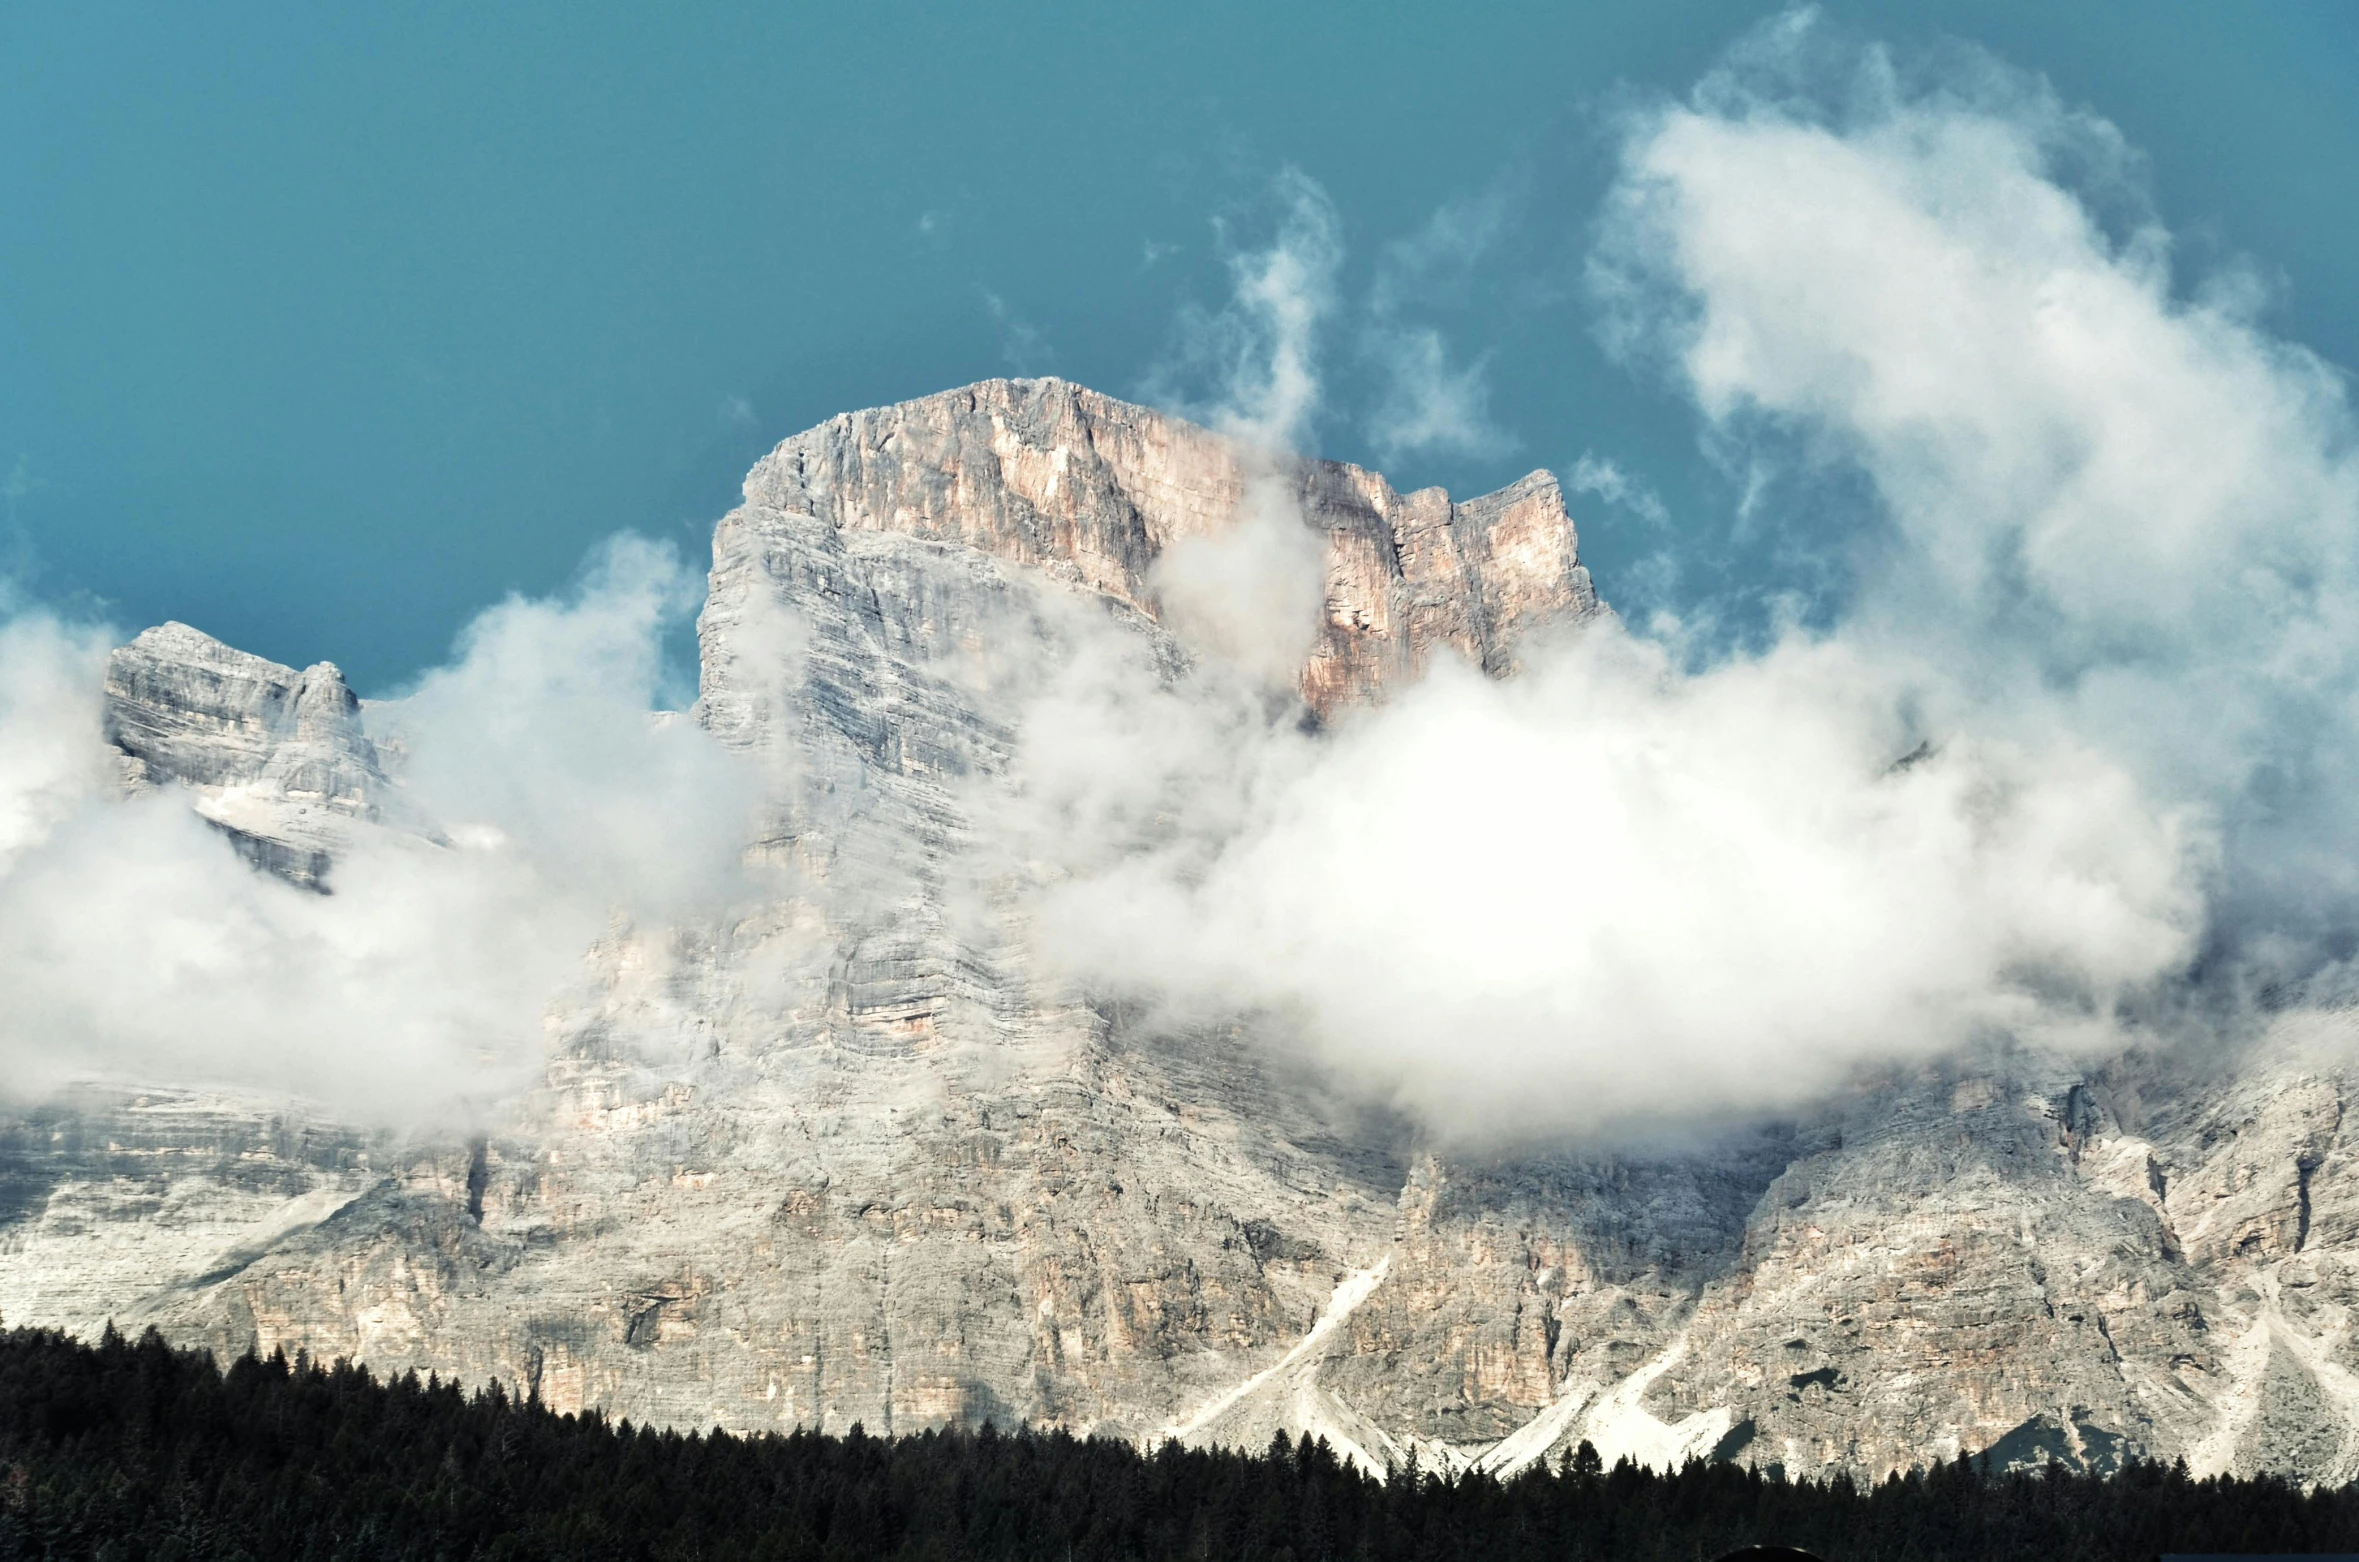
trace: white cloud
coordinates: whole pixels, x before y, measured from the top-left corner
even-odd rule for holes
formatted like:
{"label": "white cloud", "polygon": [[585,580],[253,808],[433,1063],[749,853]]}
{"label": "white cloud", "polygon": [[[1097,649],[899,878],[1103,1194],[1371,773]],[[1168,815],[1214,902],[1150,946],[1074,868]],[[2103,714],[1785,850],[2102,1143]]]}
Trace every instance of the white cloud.
{"label": "white cloud", "polygon": [[1335,274],[1341,260],[1340,226],[1332,204],[1318,184],[1290,169],[1277,182],[1285,207],[1276,241],[1269,249],[1232,256],[1236,314],[1245,324],[1229,350],[1224,404],[1213,412],[1213,424],[1223,432],[1277,450],[1301,449],[1318,409],[1317,336],[1322,323],[1335,307]]}
{"label": "white cloud", "polygon": [[1049,946],[1085,975],[1163,998],[1182,1019],[1256,1010],[1349,1074],[1382,1086],[1439,1131],[1472,1139],[1794,1104],[1836,1087],[1855,1066],[1924,1057],[2001,1030],[2077,1041],[2123,994],[2189,955],[2202,910],[2190,882],[2206,847],[2200,831],[2147,805],[2117,765],[2068,743],[2038,751],[1964,735],[1904,766],[1920,735],[1903,714],[1916,680],[1836,644],[1798,642],[1694,676],[1609,622],[1502,685],[1453,664],[1320,744],[1278,727],[1231,773],[1234,826],[1209,853],[1200,839],[1135,853],[1052,891],[1043,917]]}
{"label": "white cloud", "polygon": [[1412,454],[1444,452],[1476,456],[1498,455],[1513,448],[1514,441],[1497,428],[1490,416],[1486,357],[1456,369],[1449,364],[1445,345],[1437,329],[1387,326],[1370,331],[1363,348],[1368,358],[1381,369],[1383,389],[1367,429],[1382,458],[1390,462]]}
{"label": "white cloud", "polygon": [[1667,527],[1670,521],[1667,507],[1652,487],[1610,459],[1584,451],[1564,481],[1570,492],[1592,495],[1610,505],[1628,511],[1654,528]]}
{"label": "white cloud", "polygon": [[579,585],[563,599],[510,598],[483,613],[461,634],[454,662],[427,673],[405,697],[371,708],[371,727],[397,734],[407,756],[403,777],[410,795],[444,826],[490,829],[520,849],[548,883],[569,895],[665,917],[702,908],[717,890],[735,890],[735,858],[747,840],[757,781],[690,720],[652,714],[663,691],[661,632],[696,609],[701,583],[671,549],[625,534],[596,549]]}
{"label": "white cloud", "polygon": [[1188,643],[1270,684],[1287,685],[1312,645],[1325,589],[1325,538],[1306,524],[1287,474],[1289,459],[1304,447],[1320,408],[1319,331],[1336,306],[1335,276],[1342,254],[1336,213],[1322,188],[1291,168],[1275,182],[1280,215],[1269,247],[1231,253],[1232,301],[1222,312],[1184,315],[1179,369],[1211,374],[1216,393],[1210,402],[1192,403],[1165,385],[1163,398],[1236,442],[1246,481],[1238,508],[1221,528],[1177,539],[1156,559],[1151,575],[1165,621]]}
{"label": "white cloud", "polygon": [[[1867,1069],[2002,1035],[2070,1048],[2119,1041],[2125,1007],[2182,977],[2224,924],[2250,951],[2353,930],[2359,843],[2353,548],[2359,547],[2358,443],[2339,377],[2255,324],[2249,288],[2174,289],[2166,234],[2135,205],[2136,163],[2109,129],[1980,58],[1911,77],[1872,51],[1826,77],[1807,20],[1786,19],[1692,96],[1632,121],[1594,272],[1619,347],[1669,372],[1749,472],[1813,466],[1863,483],[1882,509],[1831,627],[1785,626],[1739,655],[1608,622],[1525,649],[1522,677],[1493,683],[1444,657],[1425,682],[1310,734],[1273,693],[1316,622],[1319,551],[1278,477],[1319,419],[1320,332],[1336,311],[1339,225],[1315,184],[1289,175],[1271,244],[1232,256],[1232,304],[1188,323],[1202,416],[1264,453],[1234,526],[1166,553],[1154,579],[1174,628],[1207,655],[1177,671],[1102,625],[1030,685],[1007,813],[976,830],[1032,881],[1043,952],[1088,985],[1160,1001],[1173,1019],[1249,1019],[1396,1099],[1438,1132],[1471,1141],[1794,1104]],[[1,636],[0,830],[17,843],[0,885],[0,985],[18,993],[7,1064],[232,1065],[316,1090],[502,1078],[548,991],[616,900],[677,912],[729,894],[742,817],[725,761],[644,718],[658,626],[684,582],[626,549],[569,604],[504,604],[405,705],[414,787],[464,845],[357,851],[327,901],[247,873],[171,799],[99,815],[89,637],[35,624]],[[1610,462],[1583,460],[1574,486],[1644,516],[1657,501]],[[1765,479],[1747,502],[1768,512],[1797,490]],[[1438,336],[1423,367],[1450,378]]]}
{"label": "white cloud", "polygon": [[[2063,1046],[2109,1045],[2225,931],[2247,954],[2354,929],[2359,848],[2354,428],[2339,376],[2254,322],[2248,289],[2173,289],[2167,234],[2136,205],[2137,164],[2115,133],[1981,56],[1911,75],[1871,50],[1828,77],[1808,18],[1783,19],[1694,95],[1633,120],[1595,263],[1613,341],[1635,362],[1664,366],[1746,470],[1849,473],[1881,506],[1830,628],[1783,624],[1756,653],[1710,653],[1672,627],[1651,640],[1610,622],[1529,655],[1522,678],[1500,686],[1452,666],[1315,739],[1273,725],[1225,767],[1183,766],[1203,830],[1162,824],[1049,895],[1047,941],[1082,976],[1200,1019],[1246,1012],[1386,1090],[1438,1130],[1470,1139],[1794,1103],[1869,1068],[2003,1035]],[[1608,462],[1586,462],[1574,482],[1644,515],[1651,498]],[[1803,487],[1762,482],[1750,502],[1767,511]]]}
{"label": "white cloud", "polygon": [[99,728],[106,634],[26,611],[0,627],[0,991],[0,1079],[20,1097],[84,1075],[262,1087],[317,1097],[367,1122],[446,1112],[525,1081],[538,1060],[542,1013],[613,918],[723,907],[737,894],[751,783],[692,723],[654,719],[661,623],[680,609],[690,582],[675,557],[630,539],[604,548],[579,589],[564,602],[511,599],[475,621],[451,665],[428,675],[408,698],[371,711],[408,749],[402,811],[434,817],[448,843],[360,824],[323,897],[250,869],[175,787],[125,802]]}
{"label": "white cloud", "polygon": [[1624,342],[1660,354],[1714,423],[1757,446],[1784,444],[1863,473],[1889,516],[1889,535],[1865,557],[1846,635],[1864,646],[1901,648],[1947,664],[1985,722],[2017,730],[2066,730],[2116,756],[2156,795],[2214,810],[2230,840],[2228,901],[2238,918],[2318,929],[2351,921],[2359,740],[2350,691],[2359,687],[2359,465],[2343,378],[2305,350],[2271,337],[2249,315],[2249,288],[2173,290],[2167,233],[2132,201],[2139,165],[2110,127],[2061,107],[2043,85],[1976,58],[1934,86],[1914,89],[1881,53],[1866,54],[1822,111],[1790,90],[1814,49],[1808,19],[1789,19],[1758,43],[1748,70],[1714,77],[1692,101],[1650,114],[1630,137],[1599,268]]}
{"label": "white cloud", "polygon": [[1364,429],[1385,460],[1416,454],[1498,455],[1516,444],[1490,418],[1487,356],[1455,364],[1440,330],[1402,318],[1404,306],[1460,298],[1476,265],[1505,224],[1505,187],[1439,208],[1418,231],[1383,246],[1366,300],[1349,308],[1338,284],[1344,259],[1339,217],[1321,185],[1291,167],[1273,182],[1279,217],[1268,247],[1229,251],[1232,298],[1220,311],[1183,310],[1175,357],[1149,377],[1149,398],[1266,451],[1310,452],[1313,433],[1327,411],[1320,366],[1327,337],[1340,330],[1360,362],[1375,372]]}
{"label": "white cloud", "polygon": [[23,851],[39,842],[107,780],[108,769],[100,738],[100,715],[94,692],[101,677],[107,644],[93,628],[69,626],[44,613],[20,613],[0,623],[0,873]]}
{"label": "white cloud", "polygon": [[[1326,191],[1301,171],[1288,167],[1272,184],[1278,213],[1273,240],[1266,248],[1229,250],[1232,301],[1220,311],[1188,310],[1182,314],[1174,361],[1159,367],[1150,378],[1150,395],[1180,411],[1243,442],[1277,453],[1304,449],[1320,409],[1320,331],[1337,307],[1336,275],[1342,259],[1340,222]],[[1209,381],[1211,394],[1205,398],[1195,388]]]}
{"label": "white cloud", "polygon": [[1325,535],[1306,524],[1292,486],[1278,471],[1250,469],[1238,510],[1220,530],[1180,538],[1165,548],[1150,572],[1163,622],[1195,651],[1210,653],[1271,687],[1290,687],[1314,644],[1325,593]]}

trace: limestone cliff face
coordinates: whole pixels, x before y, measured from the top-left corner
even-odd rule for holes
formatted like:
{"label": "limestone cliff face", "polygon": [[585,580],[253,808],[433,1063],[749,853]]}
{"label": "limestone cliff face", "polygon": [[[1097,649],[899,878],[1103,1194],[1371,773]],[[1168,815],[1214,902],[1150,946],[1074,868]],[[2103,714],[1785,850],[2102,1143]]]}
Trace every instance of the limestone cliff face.
{"label": "limestone cliff face", "polygon": [[[0,1315],[93,1330],[109,1317],[236,1349],[255,1343],[530,1385],[552,1403],[677,1424],[905,1431],[992,1416],[1130,1436],[1263,1443],[1274,1427],[1317,1430],[1361,1458],[1515,1467],[1580,1441],[1658,1462],[1695,1454],[1875,1473],[1964,1446],[2102,1465],[2134,1452],[2338,1480],[2359,1472],[2359,1182],[2341,1065],[2286,1051],[2220,1077],[2133,1059],[2080,1075],[2007,1054],[1863,1087],[1806,1120],[1680,1146],[1453,1157],[1234,1030],[1166,1033],[1038,968],[988,825],[1008,802],[1027,675],[1089,625],[1182,658],[1158,624],[1154,561],[1172,540],[1229,524],[1248,459],[1204,430],[1058,382],[998,382],[831,422],[765,457],[717,534],[698,718],[771,777],[758,853],[792,871],[791,893],[727,924],[613,931],[557,1011],[542,1084],[469,1135],[364,1137],[283,1104],[171,1089],[87,1092],[0,1126]],[[1558,491],[1544,476],[1465,504],[1328,463],[1285,467],[1305,523],[1327,535],[1327,619],[1300,686],[1315,711],[1381,694],[1443,646],[1505,674],[1525,633],[1597,610]],[[145,784],[185,785],[199,808],[332,856],[310,819],[399,818],[399,798],[332,668],[294,674],[169,625],[118,653],[109,732]]]}
{"label": "limestone cliff face", "polygon": [[1439,488],[1399,496],[1382,477],[1350,465],[1261,455],[1180,420],[1057,380],[993,381],[895,406],[845,415],[782,444],[748,474],[744,508],[724,521],[716,545],[717,572],[784,517],[807,516],[832,529],[892,533],[958,546],[1079,584],[1152,617],[1158,608],[1151,566],[1169,544],[1229,526],[1256,465],[1270,465],[1297,503],[1305,524],[1326,533],[1326,609],[1300,684],[1306,701],[1321,714],[1419,672],[1435,649],[1447,645],[1494,674],[1513,668],[1515,644],[1531,627],[1593,613],[1598,604],[1555,478],[1538,471],[1501,492],[1456,505]]}

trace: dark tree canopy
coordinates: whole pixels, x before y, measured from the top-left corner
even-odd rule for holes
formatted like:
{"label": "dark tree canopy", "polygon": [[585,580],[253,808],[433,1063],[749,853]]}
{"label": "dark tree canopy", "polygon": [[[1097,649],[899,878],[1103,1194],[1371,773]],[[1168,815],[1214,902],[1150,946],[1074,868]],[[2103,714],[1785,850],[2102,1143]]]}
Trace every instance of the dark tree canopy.
{"label": "dark tree canopy", "polygon": [[1600,1464],[1592,1449],[1506,1481],[1405,1471],[1381,1482],[1340,1461],[1324,1443],[1276,1441],[1256,1455],[982,1428],[884,1440],[866,1436],[683,1434],[555,1413],[492,1388],[472,1393],[411,1375],[380,1383],[359,1367],[245,1357],[220,1370],[210,1355],[110,1333],[93,1347],[52,1332],[0,1333],[0,1562],[18,1558],[293,1559],[332,1558],[867,1559],[1248,1559],[1252,1562],[1422,1562],[1463,1557],[1492,1562],[1696,1562],[1750,1545],[1798,1546],[1832,1562],[2138,1559],[2176,1553],[2359,1551],[2359,1488],[2305,1492],[2275,1478],[2194,1480],[2181,1468],[2138,1462],[2107,1478],[2051,1470],[1997,1475],[1966,1458],[1874,1484],[1798,1481],[1700,1460],[1668,1474]]}

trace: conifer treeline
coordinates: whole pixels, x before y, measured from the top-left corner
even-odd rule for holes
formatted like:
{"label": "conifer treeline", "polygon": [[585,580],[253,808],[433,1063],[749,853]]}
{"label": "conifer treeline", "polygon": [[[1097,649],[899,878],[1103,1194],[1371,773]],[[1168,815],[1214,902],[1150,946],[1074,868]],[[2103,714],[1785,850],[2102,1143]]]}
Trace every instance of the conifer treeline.
{"label": "conifer treeline", "polygon": [[1871,1486],[1772,1479],[1735,1466],[1695,1463],[1665,1476],[1581,1459],[1513,1478],[1364,1477],[1315,1442],[1249,1455],[985,1429],[897,1439],[656,1432],[406,1376],[381,1384],[360,1368],[244,1358],[220,1372],[209,1355],[113,1335],[90,1347],[48,1331],[0,1333],[0,1558],[306,1558],[925,1559],[1252,1559],[1256,1562],[1423,1562],[1462,1557],[1494,1562],[1695,1562],[1751,1542],[1802,1546],[1836,1562],[2154,1557],[2165,1552],[2359,1550],[2359,1488],[2304,1493],[2275,1478],[2191,1480],[2182,1469],[2140,1463],[2108,1479],[2057,1472],[1993,1475],[1964,1460]]}

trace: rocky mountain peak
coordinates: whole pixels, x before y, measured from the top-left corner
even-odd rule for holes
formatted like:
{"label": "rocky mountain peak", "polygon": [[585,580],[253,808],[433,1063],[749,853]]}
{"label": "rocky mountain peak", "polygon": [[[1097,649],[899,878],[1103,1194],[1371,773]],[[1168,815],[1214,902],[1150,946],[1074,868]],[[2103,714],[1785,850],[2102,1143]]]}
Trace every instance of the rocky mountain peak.
{"label": "rocky mountain peak", "polygon": [[104,734],[126,760],[128,778],[134,789],[176,783],[198,790],[200,811],[256,864],[313,888],[323,888],[339,820],[373,817],[386,792],[386,777],[362,724],[360,703],[334,663],[320,662],[301,671],[243,652],[183,623],[171,622],[144,631],[110,656],[104,683]]}
{"label": "rocky mountain peak", "polygon": [[107,739],[142,766],[149,781],[177,780],[204,786],[265,786],[353,814],[363,811],[384,779],[360,719],[360,703],[333,662],[320,662],[300,671],[239,650],[184,624],[169,622],[143,632],[110,656],[105,682]]}
{"label": "rocky mountain peak", "polygon": [[1257,450],[1190,422],[1056,379],[993,380],[895,405],[842,415],[783,442],[748,473],[744,507],[723,522],[715,544],[717,575],[775,531],[774,517],[811,517],[832,528],[905,534],[1038,569],[1155,617],[1161,608],[1152,567],[1173,543],[1235,526],[1249,480],[1266,472],[1285,489],[1306,527],[1325,534],[1325,595],[1317,639],[1299,677],[1302,696],[1320,714],[1417,674],[1436,649],[1447,645],[1492,673],[1512,668],[1516,643],[1539,623],[1591,614],[1599,605],[1555,476],[1539,470],[1498,492],[1459,503],[1438,487],[1401,495],[1380,475],[1353,465]]}

